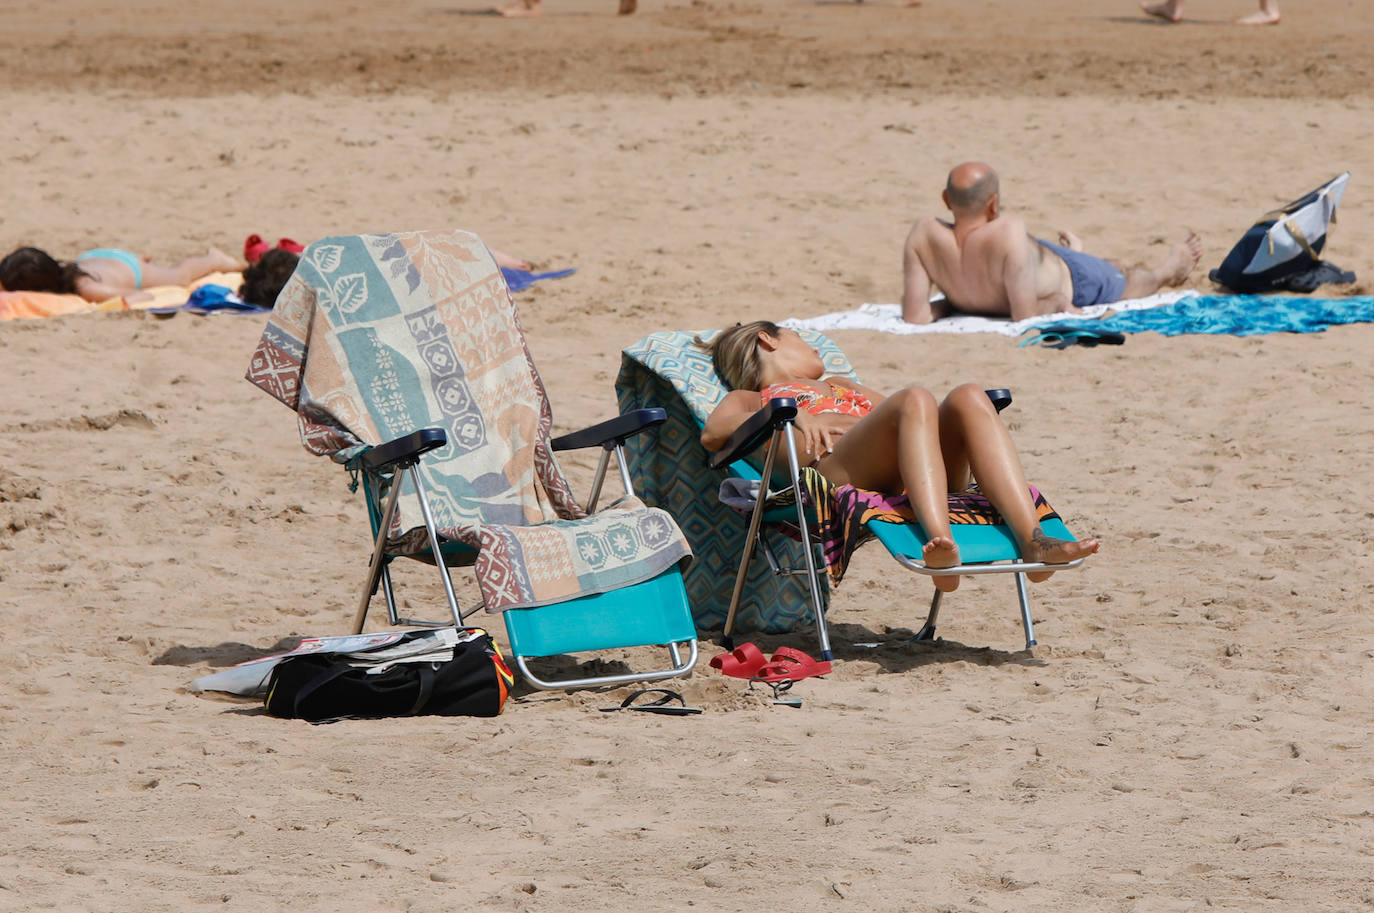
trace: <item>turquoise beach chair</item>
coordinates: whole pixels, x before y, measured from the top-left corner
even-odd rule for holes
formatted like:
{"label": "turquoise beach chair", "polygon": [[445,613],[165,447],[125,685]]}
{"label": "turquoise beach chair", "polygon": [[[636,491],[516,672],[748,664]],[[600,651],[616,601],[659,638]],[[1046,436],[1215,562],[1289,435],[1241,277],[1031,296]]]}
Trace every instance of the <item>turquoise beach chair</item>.
{"label": "turquoise beach chair", "polygon": [[[638,410],[582,431],[551,440],[552,413],[503,277],[483,242],[469,232],[445,231],[327,238],[309,246],[279,299],[249,368],[248,379],[296,411],[305,448],[344,465],[364,491],[372,534],[372,555],[357,606],[354,630],[362,632],[371,600],[381,586],[391,624],[432,624],[398,616],[391,563],[401,556],[436,565],[454,626],[465,623],[448,569],[473,567],[486,610],[503,614],[515,665],[535,688],[567,688],[661,679],[689,673],[698,656],[697,637],[680,574],[691,553],[671,516],[634,500],[624,453],[624,441],[665,420],[662,410]],[[531,659],[652,645],[668,648],[666,667],[555,680],[533,670]],[[578,505],[553,456],[556,450],[602,447],[599,469],[586,507]],[[616,456],[628,497],[596,510],[611,456]]]}
{"label": "turquoise beach chair", "polygon": [[[624,350],[616,389],[622,410],[654,404],[665,408],[669,417],[656,433],[628,443],[631,470],[647,503],[663,506],[677,517],[698,557],[685,579],[699,628],[721,628],[727,649],[737,629],[773,633],[793,630],[809,619],[815,622],[822,660],[834,658],[824,617],[829,595],[823,559],[811,534],[817,516],[808,507],[804,473],[785,470],[796,465],[793,428],[797,405],[790,399],[772,400],[746,422],[719,453],[709,455],[698,441],[707,417],[728,391],[715,372],[707,352],[695,343],[696,333],[673,331],[652,334]],[[963,562],[954,568],[928,569],[920,561],[926,537],[919,524],[874,520],[866,528],[901,566],[925,576],[1013,574],[1027,650],[1036,644],[1025,574],[1041,570],[1063,571],[1081,566],[1083,560],[1052,566],[1021,560],[1011,529],[1000,523],[953,523],[952,528]],[[718,503],[723,481],[733,491],[747,490],[764,478],[777,479],[774,467],[788,476],[786,484],[761,501],[755,497],[742,522],[738,512]],[[826,375],[858,379],[846,357],[831,340],[816,331],[800,330],[801,335],[822,355]],[[916,640],[933,640],[943,594],[937,589]],[[1075,539],[1057,515],[1043,514],[1042,527],[1048,536]],[[1011,401],[1007,391],[988,391],[1000,410]],[[768,534],[785,526],[793,537]],[[756,550],[762,552],[766,562],[753,561]],[[803,577],[801,590],[789,580]],[[766,446],[761,464],[757,451]]]}

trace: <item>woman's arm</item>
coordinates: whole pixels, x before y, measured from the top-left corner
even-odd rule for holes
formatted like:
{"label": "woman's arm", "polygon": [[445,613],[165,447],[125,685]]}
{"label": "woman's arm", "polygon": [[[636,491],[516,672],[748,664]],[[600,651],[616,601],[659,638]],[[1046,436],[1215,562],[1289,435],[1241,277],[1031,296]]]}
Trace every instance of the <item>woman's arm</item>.
{"label": "woman's arm", "polygon": [[736,390],[729,393],[709,416],[700,438],[702,445],[709,451],[714,452],[720,450],[733,432],[761,407],[760,395],[757,391]]}
{"label": "woman's arm", "polygon": [[868,397],[874,408],[886,399],[885,395],[875,390],[848,378],[836,377],[829,377],[827,382],[854,390]]}
{"label": "woman's arm", "polygon": [[[111,284],[82,276],[76,279],[75,286],[76,293],[89,302],[100,303],[114,298],[123,297],[127,300],[132,294],[134,290],[115,286]],[[151,297],[144,294],[143,298]]]}

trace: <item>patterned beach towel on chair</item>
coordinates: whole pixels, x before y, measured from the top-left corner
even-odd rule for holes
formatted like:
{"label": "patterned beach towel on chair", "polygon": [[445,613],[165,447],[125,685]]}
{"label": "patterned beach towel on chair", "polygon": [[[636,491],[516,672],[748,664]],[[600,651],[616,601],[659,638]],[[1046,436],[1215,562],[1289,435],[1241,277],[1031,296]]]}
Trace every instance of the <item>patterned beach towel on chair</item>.
{"label": "patterned beach towel on chair", "polygon": [[[479,578],[491,611],[538,605],[649,579],[691,554],[682,535],[655,535],[666,515],[635,504],[618,504],[588,519],[555,462],[549,439],[552,417],[546,391],[531,359],[511,296],[489,251],[475,235],[457,230],[327,238],[308,246],[280,297],[250,364],[247,379],[296,411],[305,449],[348,465],[369,448],[424,428],[443,427],[449,443],[421,460],[419,469],[441,537],[493,552],[479,561]],[[421,519],[410,498],[403,498],[389,537],[400,550],[413,542]],[[610,557],[593,547],[604,542]]]}

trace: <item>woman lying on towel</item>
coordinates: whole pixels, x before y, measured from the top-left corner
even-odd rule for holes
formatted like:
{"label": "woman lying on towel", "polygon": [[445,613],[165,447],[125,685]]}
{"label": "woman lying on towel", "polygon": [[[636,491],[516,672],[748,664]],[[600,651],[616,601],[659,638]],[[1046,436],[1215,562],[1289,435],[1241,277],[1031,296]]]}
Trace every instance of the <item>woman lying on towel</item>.
{"label": "woman lying on towel", "polygon": [[172,266],[153,264],[128,251],[110,248],[99,248],[84,252],[71,262],[59,262],[44,251],[30,246],[13,251],[0,262],[0,285],[4,290],[78,294],[88,301],[97,302],[122,297],[130,304],[152,297],[140,289],[159,286],[188,286],[195,280],[216,271],[238,271],[242,266],[230,256],[216,248],[210,248],[205,254],[188,258]]}
{"label": "woman lying on towel", "polygon": [[[767,321],[755,321],[722,331],[707,344],[717,372],[732,390],[711,414],[700,438],[707,450],[719,451],[734,431],[771,398],[792,397],[798,402],[799,459],[814,467],[831,482],[891,494],[906,493],[917,518],[930,538],[923,550],[924,564],[932,569],[959,565],[958,549],[951,535],[947,504],[947,493],[966,490],[972,477],[1014,533],[1023,559],[1059,565],[1099,551],[1098,539],[1075,542],[1048,537],[1041,531],[1015,447],[991,400],[978,385],[961,384],[940,403],[925,389],[910,386],[888,396],[844,378],[822,378],[825,366],[818,352],[797,333]],[[957,588],[958,576],[934,576],[935,585],[945,592]],[[1051,574],[1028,574],[1036,582]]]}

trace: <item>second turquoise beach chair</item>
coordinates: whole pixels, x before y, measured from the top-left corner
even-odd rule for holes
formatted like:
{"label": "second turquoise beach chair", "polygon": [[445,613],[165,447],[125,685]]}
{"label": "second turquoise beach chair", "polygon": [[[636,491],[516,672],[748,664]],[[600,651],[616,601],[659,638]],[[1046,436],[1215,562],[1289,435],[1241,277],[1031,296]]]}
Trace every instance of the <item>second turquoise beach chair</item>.
{"label": "second turquoise beach chair", "polygon": [[[661,505],[677,516],[698,557],[687,577],[688,590],[700,628],[722,628],[727,648],[737,630],[790,631],[809,618],[815,622],[822,660],[834,658],[825,621],[829,577],[822,570],[844,561],[864,538],[877,538],[900,565],[921,575],[1013,574],[1027,649],[1036,644],[1025,574],[1041,570],[1063,571],[1081,566],[1083,560],[1052,566],[1022,561],[1012,534],[979,495],[951,495],[951,524],[963,563],[957,567],[932,571],[920,563],[925,537],[918,523],[898,520],[879,495],[846,487],[837,491],[844,503],[828,503],[838,494],[813,469],[791,474],[787,485],[762,500],[746,496],[745,517],[718,502],[723,482],[727,491],[748,492],[762,477],[776,478],[772,467],[794,466],[792,430],[797,408],[793,400],[775,400],[761,408],[718,454],[708,454],[698,440],[707,417],[728,391],[712,367],[709,354],[695,343],[695,332],[668,331],[652,334],[624,350],[617,389],[622,410],[657,405],[667,409],[668,421],[653,434],[627,443],[632,469],[647,503]],[[846,357],[832,341],[816,331],[799,331],[822,356],[828,376],[858,378]],[[1040,498],[1037,506],[1045,534],[1069,540],[1075,537]],[[933,639],[942,597],[937,589],[916,640]],[[821,520],[843,530],[844,542],[830,542],[824,550],[813,534]],[[989,391],[1000,409],[1011,401],[1006,391]],[[756,549],[763,553],[767,563],[753,560]],[[767,445],[761,466],[756,450]],[[868,518],[852,525],[849,516]],[[788,579],[802,577],[800,589]],[[767,535],[781,528],[789,535]]]}

